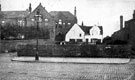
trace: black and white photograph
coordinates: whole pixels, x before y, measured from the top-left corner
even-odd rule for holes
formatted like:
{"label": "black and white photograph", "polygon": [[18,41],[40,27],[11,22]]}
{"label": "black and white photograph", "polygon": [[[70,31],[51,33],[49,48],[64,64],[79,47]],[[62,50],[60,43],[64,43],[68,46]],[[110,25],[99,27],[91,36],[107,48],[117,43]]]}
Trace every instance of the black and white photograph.
{"label": "black and white photograph", "polygon": [[0,0],[0,80],[135,80],[135,0]]}

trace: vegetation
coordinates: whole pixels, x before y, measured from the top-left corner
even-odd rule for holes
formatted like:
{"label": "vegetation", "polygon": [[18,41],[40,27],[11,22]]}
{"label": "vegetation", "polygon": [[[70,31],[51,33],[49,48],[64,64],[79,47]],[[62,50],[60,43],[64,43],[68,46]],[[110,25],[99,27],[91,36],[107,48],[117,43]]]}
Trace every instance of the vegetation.
{"label": "vegetation", "polygon": [[41,28],[40,27],[37,31],[37,28],[33,26],[29,27],[21,27],[17,25],[5,24],[7,25],[2,26],[1,24],[0,26],[1,30],[0,28],[1,35],[0,36],[2,40],[13,39],[34,39],[38,37],[40,39],[48,39],[50,34],[49,35],[49,31],[47,29]]}
{"label": "vegetation", "polygon": [[[54,57],[90,57],[105,58],[130,58],[134,55],[130,53],[131,49],[130,46],[124,45],[114,45],[110,46],[106,45],[88,45],[82,44],[84,45],[73,44],[75,45],[71,44],[73,45],[69,44],[71,45],[39,45],[39,56],[44,56],[49,57],[47,56],[51,57],[49,56]],[[35,45],[22,45],[18,46],[20,47],[18,50],[18,56],[35,56]]]}

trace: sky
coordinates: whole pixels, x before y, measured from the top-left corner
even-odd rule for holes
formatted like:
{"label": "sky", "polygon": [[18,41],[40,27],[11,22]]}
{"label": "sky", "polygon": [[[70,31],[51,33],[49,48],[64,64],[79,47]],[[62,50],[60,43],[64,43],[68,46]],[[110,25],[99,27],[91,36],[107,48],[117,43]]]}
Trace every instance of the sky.
{"label": "sky", "polygon": [[74,8],[76,5],[77,13],[78,24],[81,25],[83,20],[84,25],[89,26],[97,25],[102,26],[103,26],[104,37],[109,35],[109,36],[113,34],[114,32],[119,30],[120,28],[120,15],[123,15],[123,20],[126,21],[132,19],[132,15],[134,10],[135,10],[135,0],[0,0],[0,1],[2,8],[3,11],[17,11],[24,10],[28,9],[29,5],[30,2],[32,6],[32,10],[34,10],[39,4],[40,2],[43,5],[48,12],[53,11],[70,11],[73,15],[74,13]]}

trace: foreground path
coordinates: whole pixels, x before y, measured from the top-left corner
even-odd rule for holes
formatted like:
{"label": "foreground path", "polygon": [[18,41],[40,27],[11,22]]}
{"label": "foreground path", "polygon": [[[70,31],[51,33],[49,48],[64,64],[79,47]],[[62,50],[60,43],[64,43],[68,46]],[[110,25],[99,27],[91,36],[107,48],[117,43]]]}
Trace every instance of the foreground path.
{"label": "foreground path", "polygon": [[0,80],[135,80],[135,59],[133,59],[130,63],[122,64],[81,64],[63,63],[40,63],[32,62],[34,63],[28,62],[13,62],[10,60],[12,57],[12,55],[7,54],[3,54],[1,55],[0,56]]}
{"label": "foreground path", "polygon": [[[72,58],[66,57],[68,58],[58,57],[39,57],[38,63],[39,62],[44,62],[42,63],[51,62],[55,62],[59,63],[57,62],[62,63],[89,63],[87,64],[92,63],[115,63],[117,64],[122,63],[120,64],[124,63],[128,63],[132,60],[131,59],[121,58],[123,59],[119,58]],[[14,57],[10,60],[14,61],[29,62],[35,62],[35,57]]]}

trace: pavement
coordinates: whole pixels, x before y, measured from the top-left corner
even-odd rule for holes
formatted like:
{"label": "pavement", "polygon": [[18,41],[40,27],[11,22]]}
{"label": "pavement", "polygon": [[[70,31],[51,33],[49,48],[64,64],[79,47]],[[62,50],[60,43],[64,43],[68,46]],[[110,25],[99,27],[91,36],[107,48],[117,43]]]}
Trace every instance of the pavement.
{"label": "pavement", "polygon": [[132,60],[131,59],[125,58],[69,58],[65,57],[67,58],[57,57],[39,57],[39,60],[37,61],[35,59],[35,57],[14,57],[10,60],[14,61],[27,62],[50,62],[63,63],[113,63],[111,64],[117,63],[115,64],[124,63],[128,63]]}
{"label": "pavement", "polygon": [[128,63],[124,64],[89,64],[85,64],[75,63],[77,64],[71,63],[60,63],[52,62],[54,63],[48,62],[46,62],[40,63],[42,57],[41,56],[39,62],[34,61],[35,60],[33,56],[33,61],[34,62],[28,62],[12,61],[10,60],[16,57],[18,58],[16,54],[17,53],[7,53],[5,54],[0,54],[0,80],[135,80],[135,59],[130,59],[132,60]]}

